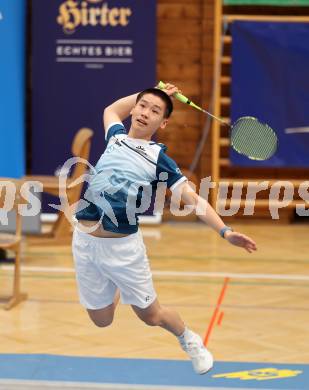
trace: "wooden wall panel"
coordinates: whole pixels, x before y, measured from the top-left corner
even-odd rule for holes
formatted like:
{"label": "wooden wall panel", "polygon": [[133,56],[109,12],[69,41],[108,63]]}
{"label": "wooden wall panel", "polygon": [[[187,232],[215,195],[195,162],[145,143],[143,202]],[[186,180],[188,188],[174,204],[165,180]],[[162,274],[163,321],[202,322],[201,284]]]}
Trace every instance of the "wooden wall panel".
{"label": "wooden wall panel", "polygon": [[[215,111],[211,106],[212,97],[213,93],[218,93],[219,89],[214,90],[214,29],[220,27],[221,20],[218,16],[218,6],[221,14],[221,0],[158,0],[157,25],[157,79],[174,83],[191,99],[211,112]],[[167,145],[169,153],[177,162],[182,169],[188,169],[192,163],[202,132],[207,117],[191,108],[176,101],[174,113],[167,128],[159,133],[159,140]],[[308,177],[308,169],[288,169],[278,168],[255,170],[249,169],[229,168],[221,166],[221,177],[268,177],[277,178],[290,177],[302,179]],[[211,175],[211,140],[212,130],[210,130],[199,164],[194,172],[198,179]],[[287,14],[300,15],[308,15],[309,7],[269,7],[268,13],[283,15]],[[258,14],[266,11],[261,7],[224,7],[224,13],[235,13]],[[222,64],[222,74],[228,74],[229,64]],[[221,116],[229,116],[229,107],[221,109]],[[223,96],[229,96],[228,86],[222,88]],[[222,157],[227,157],[228,148],[222,152]],[[223,54],[228,55],[228,50]],[[216,42],[219,48],[220,43]]]}
{"label": "wooden wall panel", "polygon": [[[185,0],[158,0],[157,25],[157,79],[174,83],[181,89],[183,93],[199,105],[209,104],[212,85],[213,29],[214,0],[193,0],[189,2]],[[168,145],[169,153],[177,162],[181,168],[188,169],[194,157],[195,151],[200,139],[201,133],[206,117],[201,113],[176,101],[173,115],[166,130],[159,133],[159,141]],[[205,159],[209,160],[209,153],[206,146],[203,159],[203,165],[199,165],[195,173],[199,176],[203,176]],[[207,74],[204,76],[205,68]]]}
{"label": "wooden wall panel", "polygon": [[189,19],[191,20],[193,19],[200,20],[200,11],[199,7],[200,1],[190,2],[181,3],[180,1],[173,3],[171,1],[165,2],[162,1],[159,5],[157,14],[159,19],[166,18],[179,20],[180,19],[185,20]]}

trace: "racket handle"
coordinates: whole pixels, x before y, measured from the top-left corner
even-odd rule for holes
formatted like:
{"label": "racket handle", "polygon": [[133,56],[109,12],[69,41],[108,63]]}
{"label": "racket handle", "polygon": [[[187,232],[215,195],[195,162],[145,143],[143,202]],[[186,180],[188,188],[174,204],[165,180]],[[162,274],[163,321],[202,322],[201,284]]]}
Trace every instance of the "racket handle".
{"label": "racket handle", "polygon": [[[191,101],[185,96],[177,92],[172,95],[178,100],[183,103],[186,104],[190,104]],[[157,86],[160,89],[165,89],[166,85],[164,82],[160,81],[159,82]]]}
{"label": "racket handle", "polygon": [[[187,104],[196,109],[201,111],[206,114],[222,123],[223,124],[230,127],[230,125],[219,117],[217,117],[206,110],[198,106],[185,96],[177,92],[178,93],[173,94],[174,97],[181,102],[185,104]],[[158,82],[157,88],[161,89],[165,89],[166,85],[164,82],[160,81]]]}
{"label": "racket handle", "polygon": [[[176,99],[185,104],[187,104],[194,108],[199,110],[203,112],[205,112],[202,108],[198,106],[185,96],[180,93],[177,92],[172,95],[176,98]],[[160,81],[159,82],[157,86],[159,89],[163,89],[167,86],[166,85],[164,82]]]}

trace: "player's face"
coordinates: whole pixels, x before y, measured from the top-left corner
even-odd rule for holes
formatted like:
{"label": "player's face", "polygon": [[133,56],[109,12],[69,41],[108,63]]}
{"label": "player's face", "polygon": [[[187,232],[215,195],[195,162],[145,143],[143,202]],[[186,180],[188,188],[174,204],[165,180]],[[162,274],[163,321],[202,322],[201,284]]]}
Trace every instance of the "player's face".
{"label": "player's face", "polygon": [[132,118],[132,125],[133,129],[139,133],[142,138],[151,136],[160,128],[164,128],[167,123],[167,119],[163,117],[166,109],[165,104],[159,97],[151,94],[146,94],[138,101],[134,107],[131,112]]}

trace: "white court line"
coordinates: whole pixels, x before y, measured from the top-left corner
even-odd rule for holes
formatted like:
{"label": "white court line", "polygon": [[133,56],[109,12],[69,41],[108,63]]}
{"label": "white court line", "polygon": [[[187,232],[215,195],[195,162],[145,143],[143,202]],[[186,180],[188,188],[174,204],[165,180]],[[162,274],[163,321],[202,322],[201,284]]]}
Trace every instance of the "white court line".
{"label": "white court line", "polygon": [[[158,385],[136,384],[98,383],[76,382],[43,381],[29,380],[20,380],[0,379],[0,390],[31,390],[35,388],[39,388],[39,390],[57,389],[76,390],[90,390],[94,389],[111,390],[200,390],[228,390],[231,388],[215,387],[217,388],[205,386],[202,387],[198,386],[190,387],[192,386],[180,386]],[[245,387],[240,388],[232,388],[235,390],[250,390]],[[252,390],[259,390],[254,388],[249,388]],[[273,390],[271,389],[263,389],[266,390]],[[3,384],[6,387],[2,387]]]}
{"label": "white court line", "polygon": [[[154,276],[173,277],[194,277],[217,278],[227,278],[227,277],[235,279],[249,279],[272,280],[277,280],[300,281],[309,281],[309,275],[285,274],[266,274],[244,273],[216,272],[186,271],[166,271],[154,270],[152,272]],[[73,273],[75,272],[74,268],[64,267],[49,267],[27,266],[22,266],[21,270],[25,272],[36,272],[59,273]],[[13,265],[0,265],[0,269],[5,270],[13,270]]]}
{"label": "white court line", "polygon": [[309,275],[304,275],[282,274],[265,274],[243,273],[236,273],[214,272],[192,272],[170,271],[153,271],[153,274],[157,276],[173,276],[198,277],[221,278],[227,278],[227,277],[231,278],[240,279],[256,279],[279,280],[284,280],[305,281],[309,281]]}
{"label": "white court line", "polygon": [[[48,267],[30,266],[21,266],[21,270],[25,272],[37,272],[56,273],[75,273],[75,269],[74,268],[64,267]],[[0,269],[4,270],[5,271],[13,270],[14,269],[14,265],[0,265]]]}

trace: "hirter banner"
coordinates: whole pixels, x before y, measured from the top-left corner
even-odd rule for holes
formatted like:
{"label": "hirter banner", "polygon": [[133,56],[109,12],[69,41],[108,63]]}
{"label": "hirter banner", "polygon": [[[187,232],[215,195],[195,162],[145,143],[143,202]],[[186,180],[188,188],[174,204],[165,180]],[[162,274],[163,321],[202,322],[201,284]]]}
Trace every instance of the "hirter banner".
{"label": "hirter banner", "polygon": [[56,0],[50,1],[32,0],[32,162],[31,166],[32,174],[54,174],[71,155],[72,140],[79,128],[88,127],[95,131],[92,142],[90,163],[94,164],[103,151],[105,146],[102,122],[103,108],[119,98],[154,85],[156,80],[156,0],[147,0],[147,4],[140,0]]}

